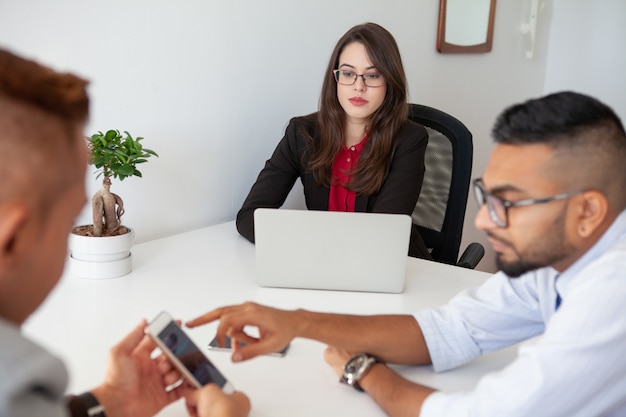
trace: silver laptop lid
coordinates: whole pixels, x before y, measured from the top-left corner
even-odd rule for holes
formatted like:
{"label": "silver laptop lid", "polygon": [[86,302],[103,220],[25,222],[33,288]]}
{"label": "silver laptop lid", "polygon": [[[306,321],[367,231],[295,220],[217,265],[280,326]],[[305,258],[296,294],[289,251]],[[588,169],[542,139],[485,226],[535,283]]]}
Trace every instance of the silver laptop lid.
{"label": "silver laptop lid", "polygon": [[261,208],[255,211],[255,228],[257,279],[258,286],[276,287],[398,293],[404,290],[411,223],[411,216],[400,214],[366,213],[355,213]]}

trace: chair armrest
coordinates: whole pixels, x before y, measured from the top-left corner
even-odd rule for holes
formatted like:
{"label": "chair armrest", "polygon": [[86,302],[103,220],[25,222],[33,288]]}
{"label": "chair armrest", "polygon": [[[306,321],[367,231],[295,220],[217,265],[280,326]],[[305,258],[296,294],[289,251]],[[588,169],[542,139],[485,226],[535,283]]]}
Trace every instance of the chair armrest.
{"label": "chair armrest", "polygon": [[457,266],[463,267],[465,268],[474,269],[483,257],[485,252],[484,247],[480,243],[474,242],[469,244],[457,262]]}

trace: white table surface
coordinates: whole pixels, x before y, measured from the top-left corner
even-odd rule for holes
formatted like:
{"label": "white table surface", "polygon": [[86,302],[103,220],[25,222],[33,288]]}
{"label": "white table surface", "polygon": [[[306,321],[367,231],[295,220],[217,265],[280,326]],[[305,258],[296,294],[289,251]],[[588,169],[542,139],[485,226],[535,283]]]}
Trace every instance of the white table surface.
{"label": "white table surface", "polygon": [[[260,288],[255,283],[254,245],[238,235],[233,221],[133,246],[133,272],[127,276],[104,280],[83,279],[66,273],[45,303],[24,325],[24,333],[64,359],[70,371],[70,392],[79,393],[102,382],[105,371],[108,349],[125,335],[143,318],[150,320],[161,310],[169,311],[174,317],[186,320],[219,306],[250,300],[286,309],[302,308],[319,311],[365,314],[390,313],[409,313],[443,304],[461,290],[481,284],[491,274],[415,259],[409,257],[406,290],[401,294],[386,294],[312,290]],[[244,391],[251,399],[253,405],[252,416],[276,417],[283,416],[381,416],[385,415],[369,397],[337,382],[336,374],[324,363],[322,356],[324,345],[310,340],[296,339],[286,357],[262,357],[239,364],[231,363],[228,352],[207,351],[209,357],[238,390]],[[458,369],[435,375],[430,367],[397,367],[398,372],[410,379],[438,389],[449,391],[471,389],[483,374],[503,367],[513,359],[516,350],[512,348],[479,359]],[[212,324],[188,331],[192,338],[202,347],[206,346],[215,334],[216,324]],[[178,402],[163,410],[158,416],[186,416],[183,403]]]}

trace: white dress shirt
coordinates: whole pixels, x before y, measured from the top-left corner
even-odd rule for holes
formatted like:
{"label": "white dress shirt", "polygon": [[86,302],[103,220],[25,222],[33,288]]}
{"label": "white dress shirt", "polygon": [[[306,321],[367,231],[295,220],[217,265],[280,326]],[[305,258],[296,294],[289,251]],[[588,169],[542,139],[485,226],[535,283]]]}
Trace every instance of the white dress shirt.
{"label": "white dress shirt", "polygon": [[[455,393],[437,392],[430,395],[423,405],[420,417],[441,416],[510,417],[565,416],[569,417],[626,416],[626,210],[617,219],[600,240],[571,267],[559,274],[553,268],[543,268],[512,279],[500,271],[479,288],[461,293],[443,307],[414,314],[423,331],[435,371],[444,371],[461,365],[483,354],[524,341],[515,360],[504,369],[484,376],[472,391]],[[556,310],[557,290],[563,300]]]}

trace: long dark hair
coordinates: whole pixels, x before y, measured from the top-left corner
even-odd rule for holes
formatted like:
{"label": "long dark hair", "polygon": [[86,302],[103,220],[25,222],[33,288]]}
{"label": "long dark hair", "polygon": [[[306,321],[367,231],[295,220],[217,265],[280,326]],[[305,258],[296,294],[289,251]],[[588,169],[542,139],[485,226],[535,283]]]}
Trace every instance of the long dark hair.
{"label": "long dark hair", "polygon": [[337,85],[332,71],[338,67],[340,55],[347,45],[356,42],[363,44],[370,59],[387,84],[386,95],[380,108],[372,115],[367,130],[368,138],[357,165],[351,175],[351,181],[346,187],[361,194],[370,195],[378,192],[385,178],[391,158],[394,138],[407,121],[408,115],[406,78],[399,50],[394,38],[385,28],[373,23],[365,23],[351,28],[338,42],[330,58],[324,79],[320,100],[318,116],[318,123],[320,127],[320,141],[314,141],[308,168],[312,173],[319,184],[328,186],[331,182],[331,168],[336,156],[344,142],[345,128],[345,113],[337,98]]}

